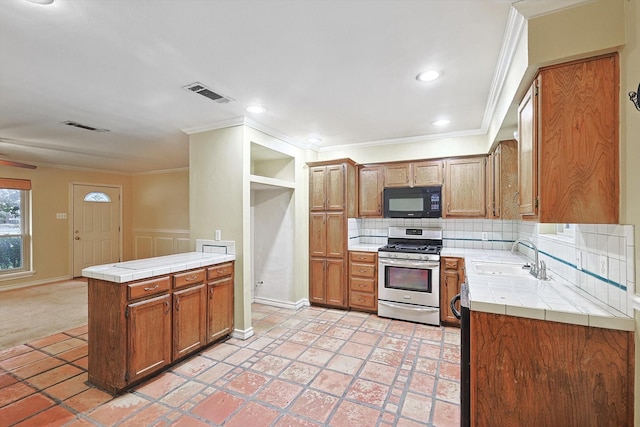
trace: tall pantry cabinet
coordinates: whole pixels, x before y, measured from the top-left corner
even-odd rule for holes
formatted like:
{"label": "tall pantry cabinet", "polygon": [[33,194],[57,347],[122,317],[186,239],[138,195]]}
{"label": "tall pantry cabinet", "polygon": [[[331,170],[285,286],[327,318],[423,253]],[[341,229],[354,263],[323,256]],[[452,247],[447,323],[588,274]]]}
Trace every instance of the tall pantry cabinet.
{"label": "tall pantry cabinet", "polygon": [[348,217],[356,217],[356,197],[357,191],[355,163],[349,158],[327,162],[317,162],[309,163],[309,198],[310,213],[309,224],[310,264],[309,293],[310,303],[341,308],[347,308],[349,304],[348,299],[347,273],[348,267]]}

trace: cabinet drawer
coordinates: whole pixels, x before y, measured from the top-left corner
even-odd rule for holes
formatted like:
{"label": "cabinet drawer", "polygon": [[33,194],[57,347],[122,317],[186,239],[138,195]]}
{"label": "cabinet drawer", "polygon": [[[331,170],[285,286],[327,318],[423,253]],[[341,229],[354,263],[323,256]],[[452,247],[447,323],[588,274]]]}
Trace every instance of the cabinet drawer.
{"label": "cabinet drawer", "polygon": [[350,259],[352,262],[365,263],[375,263],[376,255],[378,255],[374,252],[368,253],[370,252],[350,252]]}
{"label": "cabinet drawer", "polygon": [[373,294],[364,293],[351,291],[350,294],[350,306],[355,307],[372,310],[376,309],[376,300]]}
{"label": "cabinet drawer", "polygon": [[233,263],[225,263],[216,265],[207,268],[207,279],[210,280],[232,275],[233,273]]}
{"label": "cabinet drawer", "polygon": [[363,277],[370,278],[375,278],[375,265],[352,263],[350,265],[350,275],[353,276]]}
{"label": "cabinet drawer", "polygon": [[174,288],[177,288],[196,284],[201,283],[205,281],[205,269],[199,269],[179,274],[173,275],[173,282]]}
{"label": "cabinet drawer", "polygon": [[445,258],[444,261],[444,269],[455,269],[457,270],[460,266],[460,264],[461,260],[457,258]]}
{"label": "cabinet drawer", "polygon": [[127,285],[127,296],[129,300],[132,300],[148,296],[159,294],[170,289],[170,276],[164,276],[141,282],[133,283]]}
{"label": "cabinet drawer", "polygon": [[375,291],[375,281],[372,279],[361,278],[351,277],[350,280],[350,290],[353,291],[365,292],[374,293]]}

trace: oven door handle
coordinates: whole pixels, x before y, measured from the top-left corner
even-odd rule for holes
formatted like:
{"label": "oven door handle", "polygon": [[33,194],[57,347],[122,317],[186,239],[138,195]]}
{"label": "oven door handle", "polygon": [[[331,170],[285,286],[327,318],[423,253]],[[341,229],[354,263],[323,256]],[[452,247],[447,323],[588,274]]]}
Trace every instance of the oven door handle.
{"label": "oven door handle", "polygon": [[441,264],[437,261],[425,261],[403,260],[379,259],[379,264],[383,265],[383,266],[387,265],[392,266],[406,267],[423,268],[438,268]]}
{"label": "oven door handle", "polygon": [[387,306],[393,308],[399,308],[405,310],[420,312],[439,312],[439,308],[432,307],[416,306],[410,306],[406,304],[399,304],[381,300],[379,300],[377,304]]}

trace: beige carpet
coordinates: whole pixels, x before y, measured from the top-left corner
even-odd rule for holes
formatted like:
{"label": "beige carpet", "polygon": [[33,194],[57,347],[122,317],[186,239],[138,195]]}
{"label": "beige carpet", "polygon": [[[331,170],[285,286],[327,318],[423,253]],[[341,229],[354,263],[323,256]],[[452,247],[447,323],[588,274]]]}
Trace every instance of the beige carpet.
{"label": "beige carpet", "polygon": [[30,341],[87,324],[88,310],[87,279],[78,279],[0,292],[0,350],[29,342]]}

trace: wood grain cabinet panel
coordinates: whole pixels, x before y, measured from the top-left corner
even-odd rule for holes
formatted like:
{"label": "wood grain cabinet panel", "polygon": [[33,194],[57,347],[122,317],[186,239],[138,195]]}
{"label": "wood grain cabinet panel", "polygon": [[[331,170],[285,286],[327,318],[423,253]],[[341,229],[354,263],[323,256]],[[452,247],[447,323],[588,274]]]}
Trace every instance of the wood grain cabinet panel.
{"label": "wood grain cabinet panel", "polygon": [[518,178],[517,169],[518,165],[517,150],[517,141],[513,140],[506,140],[500,142],[492,151],[489,156],[487,171],[487,190],[486,195],[488,203],[487,214],[487,218],[494,219],[519,219],[518,198]]}
{"label": "wood grain cabinet panel", "polygon": [[173,293],[173,359],[176,360],[189,354],[201,347],[205,345],[206,327],[206,292],[204,283],[188,288],[179,290]]}
{"label": "wood grain cabinet panel", "polygon": [[217,340],[232,333],[234,328],[233,305],[234,307],[234,277],[230,275],[207,284],[207,338],[206,340],[207,344]]}
{"label": "wood grain cabinet panel", "polygon": [[381,218],[383,216],[382,203],[384,180],[384,168],[381,166],[363,166],[359,168],[359,183],[358,212],[360,217],[377,217]]}
{"label": "wood grain cabinet panel", "polygon": [[619,220],[619,74],[618,53],[542,68],[519,106],[520,158],[519,173],[520,211],[524,219],[535,219],[545,223],[606,223],[617,224]]}
{"label": "wood grain cabinet panel", "polygon": [[471,390],[471,425],[480,426],[504,427],[573,426],[633,426],[633,373],[634,345],[633,332],[583,326],[472,311],[470,320]]}
{"label": "wood grain cabinet panel", "polygon": [[443,203],[445,208],[442,216],[451,217],[484,217],[486,212],[485,195],[485,190],[486,156],[479,157],[454,158],[445,160],[445,178]]}
{"label": "wood grain cabinet panel", "polygon": [[406,187],[410,186],[411,174],[411,163],[402,163],[400,164],[389,164],[384,166],[384,187]]}
{"label": "wood grain cabinet panel", "polygon": [[349,251],[349,304],[351,309],[372,312],[377,312],[377,253],[373,252]]}
{"label": "wood grain cabinet panel", "polygon": [[433,161],[425,161],[412,163],[412,180],[413,186],[435,186],[443,184],[443,162],[439,160],[435,160]]}
{"label": "wood grain cabinet panel", "polygon": [[[441,323],[450,326],[460,326],[460,320],[455,317],[450,306],[450,302],[453,297],[460,293],[461,284],[465,281],[464,264],[464,258],[441,257],[440,298],[440,317]],[[461,309],[458,305],[457,310]]]}

